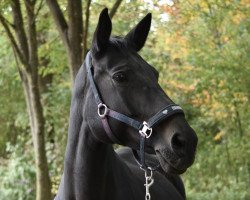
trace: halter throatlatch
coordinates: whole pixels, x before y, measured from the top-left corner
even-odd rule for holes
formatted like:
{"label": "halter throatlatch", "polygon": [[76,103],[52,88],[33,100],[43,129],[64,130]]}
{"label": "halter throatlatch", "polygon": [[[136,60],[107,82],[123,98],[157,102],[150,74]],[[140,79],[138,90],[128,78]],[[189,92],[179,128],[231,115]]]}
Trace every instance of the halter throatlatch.
{"label": "halter throatlatch", "polygon": [[90,86],[94,95],[97,106],[97,112],[102,122],[103,127],[106,133],[110,140],[114,143],[121,144],[121,143],[117,137],[112,131],[109,125],[107,117],[111,117],[132,127],[136,129],[140,135],[140,148],[139,152],[133,149],[133,153],[135,158],[141,169],[145,171],[145,180],[146,194],[145,199],[150,200],[149,187],[154,183],[153,175],[153,171],[160,167],[159,164],[153,167],[147,165],[145,161],[145,140],[151,137],[153,132],[153,128],[163,120],[166,119],[175,114],[180,113],[184,114],[184,113],[181,107],[175,104],[168,105],[157,113],[152,117],[146,121],[140,122],[125,115],[108,108],[106,104],[102,100],[94,81],[92,69],[93,68],[91,60],[91,54],[89,51],[86,56],[85,64],[87,71],[87,75],[90,82]]}

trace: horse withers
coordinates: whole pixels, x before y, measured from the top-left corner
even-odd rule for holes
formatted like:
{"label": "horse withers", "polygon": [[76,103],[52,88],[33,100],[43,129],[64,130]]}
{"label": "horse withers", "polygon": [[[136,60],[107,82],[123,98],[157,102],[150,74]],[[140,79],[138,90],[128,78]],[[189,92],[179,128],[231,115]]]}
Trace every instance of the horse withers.
{"label": "horse withers", "polygon": [[[112,24],[108,14],[108,10],[104,9],[101,13],[93,39],[91,50],[88,54],[85,62],[80,69],[75,80],[70,112],[70,121],[63,173],[58,193],[55,199],[60,200],[138,200],[146,199],[167,200],[180,200],[186,198],[183,184],[178,174],[183,174],[194,161],[197,142],[197,136],[186,120],[182,109],[169,98],[158,83],[158,72],[137,53],[144,45],[147,38],[151,23],[151,14],[146,15],[125,37],[111,37]],[[113,147],[114,142],[126,146],[115,151]]]}

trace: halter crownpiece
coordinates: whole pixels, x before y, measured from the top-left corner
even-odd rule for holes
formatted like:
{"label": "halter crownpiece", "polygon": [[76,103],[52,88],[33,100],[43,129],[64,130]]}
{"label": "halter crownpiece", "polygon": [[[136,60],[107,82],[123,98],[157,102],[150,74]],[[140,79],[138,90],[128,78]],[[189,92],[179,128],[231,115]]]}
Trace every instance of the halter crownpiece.
{"label": "halter crownpiece", "polygon": [[[91,54],[89,51],[86,56],[85,65],[87,71],[87,75],[90,82],[90,86],[92,90],[97,106],[97,113],[101,120],[104,129],[106,133],[110,140],[114,143],[121,144],[119,140],[116,135],[114,135],[109,125],[107,117],[111,117],[132,127],[136,129],[140,135],[140,147],[139,156],[137,151],[133,149],[133,153],[135,158],[141,169],[145,170],[145,180],[146,194],[145,199],[148,200],[150,199],[149,187],[154,183],[153,175],[153,171],[160,167],[159,164],[153,167],[147,165],[145,161],[145,139],[150,138],[153,132],[153,128],[163,120],[168,118],[173,115],[179,113],[184,114],[183,109],[179,105],[173,104],[168,105],[157,113],[152,117],[146,121],[140,122],[125,115],[108,108],[106,104],[102,101],[94,80],[92,70],[93,66],[91,60]],[[148,172],[150,172],[151,176],[148,176]]]}

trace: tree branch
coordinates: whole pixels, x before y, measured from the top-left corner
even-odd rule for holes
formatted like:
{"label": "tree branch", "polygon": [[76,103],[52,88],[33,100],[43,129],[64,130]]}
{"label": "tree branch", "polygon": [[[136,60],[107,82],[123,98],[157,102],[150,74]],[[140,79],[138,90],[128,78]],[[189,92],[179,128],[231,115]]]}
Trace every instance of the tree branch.
{"label": "tree branch", "polygon": [[109,14],[110,18],[112,19],[119,7],[122,1],[123,0],[117,0],[111,9],[111,10]]}
{"label": "tree branch", "polygon": [[36,19],[41,9],[43,8],[44,4],[44,0],[41,0],[39,5],[35,13],[35,19]]}
{"label": "tree branch", "polygon": [[15,54],[17,53],[16,50],[12,44],[13,51],[14,53],[15,63],[16,61],[16,66],[20,76],[21,79],[24,83],[25,79],[24,76],[23,71],[22,71],[18,61],[18,55]]}
{"label": "tree branch", "polygon": [[[29,51],[28,47],[27,38],[24,28],[23,19],[21,11],[20,3],[19,0],[12,0],[12,4],[11,5],[13,12],[13,19],[14,23],[15,31],[18,41],[20,45],[20,50],[27,63],[29,59]],[[28,66],[27,64],[26,67]]]}
{"label": "tree branch", "polygon": [[31,71],[35,73],[33,73],[34,77],[37,73],[38,63],[38,58],[37,51],[38,53],[37,46],[37,36],[35,18],[35,11],[34,13],[35,7],[35,1],[25,0],[25,4],[27,16],[27,32],[29,51],[29,63],[31,67]]}
{"label": "tree branch", "polygon": [[58,0],[46,0],[47,4],[49,7],[51,13],[57,26],[61,37],[64,43],[68,48],[69,46],[68,35],[67,33],[68,29],[68,25],[61,10],[57,1]]}
{"label": "tree branch", "polygon": [[84,26],[83,39],[83,56],[84,58],[87,52],[88,44],[87,45],[88,33],[89,26],[90,10],[91,0],[87,0],[87,2],[85,14],[85,22]]}
{"label": "tree branch", "polygon": [[10,29],[7,23],[5,18],[1,15],[1,12],[0,14],[0,21],[3,26],[8,37],[10,41],[12,46],[17,53],[19,57],[21,62],[25,65],[26,63],[26,61],[20,50],[14,37],[10,30]]}
{"label": "tree branch", "polygon": [[7,24],[12,28],[14,29],[15,28],[13,23],[12,23],[2,16],[4,19],[4,20],[6,23]]}

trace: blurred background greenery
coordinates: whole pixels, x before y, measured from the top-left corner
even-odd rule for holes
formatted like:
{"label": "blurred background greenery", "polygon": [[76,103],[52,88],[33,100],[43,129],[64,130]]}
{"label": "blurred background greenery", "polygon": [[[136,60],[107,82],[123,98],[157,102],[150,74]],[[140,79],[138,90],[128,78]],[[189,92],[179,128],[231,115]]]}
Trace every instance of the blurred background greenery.
{"label": "blurred background greenery", "polygon": [[[148,12],[153,12],[153,20],[150,35],[145,47],[140,53],[144,58],[160,72],[160,83],[171,98],[185,109],[187,119],[198,134],[199,142],[196,161],[192,167],[183,175],[188,199],[193,200],[209,200],[213,199],[226,200],[250,200],[250,123],[249,101],[250,95],[250,69],[249,4],[248,0],[201,0],[197,1],[181,0],[176,1],[166,0],[125,0],[120,2],[113,17],[113,35],[124,35]],[[30,200],[36,198],[36,172],[34,150],[29,122],[29,117],[26,107],[24,91],[20,77],[20,70],[22,66],[6,33],[6,27],[0,25],[0,106],[0,200]],[[52,194],[56,194],[62,172],[65,147],[66,143],[71,92],[71,79],[65,47],[57,29],[46,0],[36,0],[35,4],[36,24],[38,43],[38,72],[39,80],[45,80],[44,84],[40,84],[41,101],[45,123],[44,128],[45,148],[49,171],[49,176],[52,184],[51,188]],[[89,7],[89,21],[87,43],[87,47],[90,47],[93,33],[96,25],[99,13],[104,7],[112,8],[117,1],[97,0],[82,2],[84,25],[86,29],[86,11]],[[0,12],[15,38],[15,27],[12,23],[13,10],[11,6],[14,0],[2,0],[0,4]],[[65,16],[68,8],[66,0],[60,0],[58,3]],[[20,0],[24,23],[27,17],[25,10],[25,1]]]}

